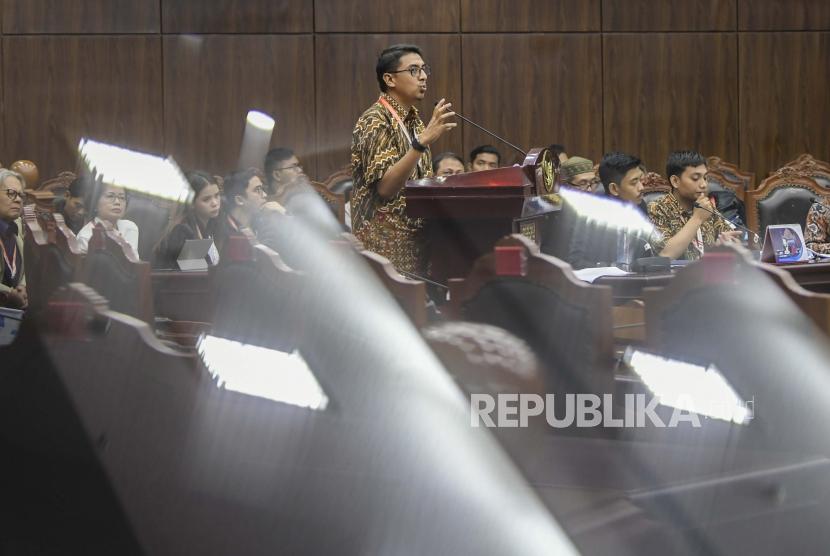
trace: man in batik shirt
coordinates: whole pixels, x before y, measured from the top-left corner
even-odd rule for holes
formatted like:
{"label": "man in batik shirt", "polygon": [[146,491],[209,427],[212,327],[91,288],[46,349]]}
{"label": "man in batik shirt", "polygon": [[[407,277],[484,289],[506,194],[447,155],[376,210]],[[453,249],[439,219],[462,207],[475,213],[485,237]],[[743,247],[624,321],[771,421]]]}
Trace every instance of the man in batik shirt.
{"label": "man in batik shirt", "polygon": [[827,207],[830,200],[826,199],[822,199],[821,203],[816,202],[811,205],[806,219],[805,234],[805,242],[808,247],[817,253],[830,254],[830,211]]}
{"label": "man in batik shirt", "polygon": [[421,220],[406,215],[405,181],[430,176],[432,172],[429,146],[447,131],[458,125],[448,120],[455,114],[450,109],[451,105],[442,99],[436,104],[429,124],[425,127],[414,104],[424,99],[430,68],[424,63],[420,49],[413,45],[393,45],[380,54],[376,67],[376,74],[381,93],[379,99],[363,113],[354,127],[351,151],[351,157],[354,186],[351,199],[352,231],[368,250],[378,253],[389,259],[397,269],[408,272],[423,273],[425,269],[424,241]]}
{"label": "man in batik shirt", "polygon": [[716,209],[707,197],[706,161],[699,153],[691,151],[678,151],[670,154],[667,161],[666,173],[672,188],[671,192],[648,206],[648,216],[663,237],[662,241],[653,242],[660,255],[674,259],[697,260],[703,255],[707,247],[723,243],[739,241],[741,232],[732,230],[723,219],[715,215]]}

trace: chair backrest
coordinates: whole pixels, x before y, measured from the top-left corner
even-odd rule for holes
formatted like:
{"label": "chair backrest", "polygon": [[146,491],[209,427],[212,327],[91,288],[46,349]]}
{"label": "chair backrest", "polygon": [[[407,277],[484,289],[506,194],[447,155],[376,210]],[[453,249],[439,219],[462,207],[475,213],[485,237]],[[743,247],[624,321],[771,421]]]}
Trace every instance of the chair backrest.
{"label": "chair backrest", "polygon": [[671,192],[671,187],[667,179],[654,172],[648,172],[643,176],[642,181],[644,188],[643,195],[643,199],[646,204],[647,205],[658,200],[667,194]]}
{"label": "chair backrest", "polygon": [[125,218],[134,222],[139,230],[139,236],[138,255],[141,260],[151,261],[154,247],[163,237],[167,231],[176,210],[176,204],[169,201],[151,198],[141,195],[131,195],[128,205]]}
{"label": "chair backrest", "polygon": [[343,194],[347,201],[350,197],[350,194],[353,187],[353,181],[351,164],[347,164],[323,180],[322,184],[330,191],[334,193]]}
{"label": "chair backrest", "polygon": [[757,189],[747,192],[746,206],[747,222],[748,227],[763,237],[767,226],[777,224],[799,224],[803,227],[812,202],[812,198],[820,198],[826,191],[810,178],[795,176],[777,175],[765,179]]}
{"label": "chair backrest", "polygon": [[503,329],[486,324],[456,321],[442,323],[423,329],[422,335],[460,387],[467,393],[484,393],[488,394],[511,393],[545,394],[545,381],[536,356],[525,342]]}
{"label": "chair backrest", "polygon": [[750,190],[755,188],[755,174],[741,169],[737,165],[727,162],[716,156],[711,156],[707,158],[707,165],[709,173],[715,172],[716,175],[729,184],[739,185],[742,191]]}
{"label": "chair backrest", "polygon": [[152,325],[154,321],[154,315],[150,264],[137,259],[131,247],[118,235],[104,233],[103,228],[96,228],[89,243],[89,249],[81,264],[76,270],[76,279],[92,288],[107,299],[112,309],[139,319]]}
{"label": "chair backrest", "polygon": [[70,184],[78,177],[73,172],[65,171],[60,173],[56,176],[43,181],[39,185],[37,189],[39,191],[48,191],[52,192],[57,196],[63,196],[69,188]]}
{"label": "chair backrest", "polygon": [[746,200],[745,199],[746,188],[742,182],[733,181],[720,171],[713,169],[709,169],[707,173],[707,185],[709,191],[730,191],[734,193],[736,197],[742,201]]}
{"label": "chair backrest", "polygon": [[478,259],[466,280],[451,280],[451,313],[456,319],[490,324],[505,329],[528,343],[540,359],[548,374],[549,385],[559,392],[610,391],[613,360],[612,297],[610,287],[592,285],[577,279],[568,264],[554,257],[542,255],[534,242],[515,233],[497,242],[493,252]]}
{"label": "chair backrest", "polygon": [[324,184],[317,182],[310,182],[311,185],[317,193],[327,204],[337,218],[338,223],[343,223],[345,219],[345,210],[346,198],[343,193],[335,193],[328,189]]}
{"label": "chair backrest", "polygon": [[412,321],[417,328],[421,328],[427,324],[426,304],[427,300],[426,286],[425,282],[408,278],[400,274],[388,259],[376,253],[364,250],[359,250],[362,256]]}
{"label": "chair backrest", "polygon": [[813,180],[820,186],[826,189],[830,189],[830,163],[818,160],[809,154],[802,154],[794,160],[788,163],[784,166],[770,173],[770,177],[805,177]]}
{"label": "chair backrest", "polygon": [[[304,320],[303,274],[288,267],[274,251],[243,236],[233,236],[227,239],[225,252],[245,253],[249,256],[222,257],[218,267],[211,268],[210,297],[213,301],[212,322],[214,335],[233,340],[289,352],[298,347],[303,332]],[[247,243],[247,246],[235,246],[236,243]]]}

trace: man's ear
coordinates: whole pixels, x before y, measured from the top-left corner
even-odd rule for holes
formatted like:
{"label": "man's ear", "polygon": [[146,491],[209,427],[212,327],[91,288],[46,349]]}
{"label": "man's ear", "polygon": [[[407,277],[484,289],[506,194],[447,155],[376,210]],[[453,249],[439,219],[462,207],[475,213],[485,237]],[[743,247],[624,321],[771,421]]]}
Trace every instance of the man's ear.
{"label": "man's ear", "polygon": [[383,79],[388,88],[394,88],[394,82],[393,77],[392,75],[387,73],[383,75]]}
{"label": "man's ear", "polygon": [[673,175],[669,177],[669,180],[670,184],[673,188],[677,188],[678,186],[679,181],[679,177],[675,175]]}
{"label": "man's ear", "polygon": [[237,206],[242,206],[245,204],[244,200],[245,199],[241,197],[243,196],[237,195],[234,196],[234,201]]}
{"label": "man's ear", "polygon": [[612,196],[616,196],[619,197],[620,195],[619,187],[616,183],[612,182],[609,185],[609,192]]}

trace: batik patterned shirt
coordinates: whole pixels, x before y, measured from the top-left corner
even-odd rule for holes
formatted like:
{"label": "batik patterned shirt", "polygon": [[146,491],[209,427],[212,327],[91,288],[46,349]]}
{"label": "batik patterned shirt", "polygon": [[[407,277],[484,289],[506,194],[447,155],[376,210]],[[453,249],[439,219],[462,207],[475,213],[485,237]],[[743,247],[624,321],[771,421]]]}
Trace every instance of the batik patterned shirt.
{"label": "batik patterned shirt", "polygon": [[[693,211],[685,210],[676,199],[671,193],[648,205],[648,215],[657,230],[664,237],[655,239],[650,243],[658,254],[665,246],[666,242],[679,232],[691,218]],[[683,255],[678,259],[697,260],[702,256],[705,247],[715,245],[721,232],[732,231],[723,220],[712,215],[699,228],[703,246],[699,247],[697,238],[690,242]]]}
{"label": "batik patterned shirt", "polygon": [[[388,108],[381,103],[380,99],[361,115],[354,128],[351,149],[351,159],[354,184],[351,197],[352,230],[354,235],[361,240],[367,249],[388,258],[398,270],[420,273],[426,269],[423,223],[420,219],[410,218],[406,213],[406,200],[403,188],[391,198],[385,200],[377,193],[377,186],[387,171],[405,155],[410,147],[410,141]],[[416,108],[412,107],[407,111],[388,94],[381,95],[397,113],[410,135],[416,137],[422,133],[425,127]],[[431,175],[431,156],[428,148],[421,156],[418,164],[408,179],[419,179]]]}
{"label": "batik patterned shirt", "polygon": [[807,247],[818,253],[830,254],[830,238],[827,237],[830,230],[830,211],[824,205],[830,204],[830,198],[825,198],[820,202],[823,204],[813,203],[806,218],[805,235],[805,242]]}

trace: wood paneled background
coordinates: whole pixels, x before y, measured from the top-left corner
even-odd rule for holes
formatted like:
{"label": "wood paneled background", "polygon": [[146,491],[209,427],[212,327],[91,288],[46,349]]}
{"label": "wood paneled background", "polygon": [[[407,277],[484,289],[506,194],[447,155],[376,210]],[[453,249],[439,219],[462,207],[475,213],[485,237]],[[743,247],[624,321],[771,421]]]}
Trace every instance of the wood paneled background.
{"label": "wood paneled background", "polygon": [[[353,122],[376,97],[375,56],[384,46],[398,41],[421,44],[434,71],[422,110],[426,121],[435,99],[450,98],[457,110],[524,147],[564,142],[569,152],[598,160],[604,150],[619,149],[639,154],[650,168],[662,172],[667,152],[676,148],[695,148],[707,155],[716,154],[762,176],[804,151],[830,161],[830,2],[823,0],[434,0],[83,0],[0,0],[0,122],[0,162],[34,159],[44,177],[74,167],[77,142],[84,135],[146,151],[173,155],[184,167],[225,173],[235,161],[247,109],[256,108],[274,115],[278,122],[273,143],[295,147],[311,176],[322,178],[347,162]],[[462,126],[436,145],[435,152],[448,149],[465,153],[488,138],[470,126]],[[515,155],[501,147],[509,163]]]}

